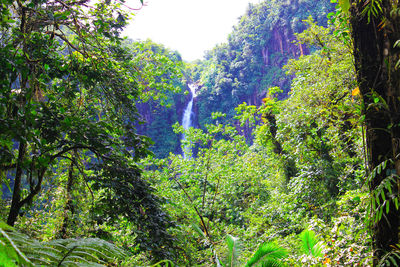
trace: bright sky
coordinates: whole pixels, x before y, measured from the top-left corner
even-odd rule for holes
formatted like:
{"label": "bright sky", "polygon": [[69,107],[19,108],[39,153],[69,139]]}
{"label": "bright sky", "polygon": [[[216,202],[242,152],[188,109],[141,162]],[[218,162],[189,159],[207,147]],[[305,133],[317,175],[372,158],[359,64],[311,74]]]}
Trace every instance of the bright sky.
{"label": "bright sky", "polygon": [[205,51],[213,48],[216,44],[226,42],[228,35],[232,31],[232,27],[238,22],[238,18],[245,13],[249,2],[256,3],[261,0],[145,0],[146,6],[139,10],[131,23],[124,33],[131,38],[145,40],[149,38],[155,42],[160,43],[171,49],[176,50],[181,54],[184,60],[190,61],[202,58]]}

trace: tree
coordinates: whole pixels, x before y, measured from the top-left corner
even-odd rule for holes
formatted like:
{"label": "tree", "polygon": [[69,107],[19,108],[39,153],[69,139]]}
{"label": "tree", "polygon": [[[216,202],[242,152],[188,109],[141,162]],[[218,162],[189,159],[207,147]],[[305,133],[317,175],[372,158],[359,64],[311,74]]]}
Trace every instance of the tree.
{"label": "tree", "polygon": [[[203,72],[195,80],[199,79],[199,92],[197,97],[198,117],[199,125],[203,126],[210,122],[211,112],[224,112],[227,116],[224,121],[229,122],[235,116],[234,107],[244,102],[250,105],[260,105],[262,97],[266,95],[268,87],[278,86],[287,94],[290,87],[290,77],[286,77],[281,67],[292,57],[296,57],[308,52],[304,46],[294,44],[295,34],[305,29],[305,24],[301,21],[311,15],[322,24],[326,23],[326,13],[333,9],[333,5],[328,0],[318,1],[262,1],[256,5],[250,4],[245,14],[241,17],[228,38],[228,42],[217,46],[205,54],[205,60],[197,65]],[[245,128],[246,137],[250,136],[249,131]]]}
{"label": "tree", "polygon": [[[1,132],[3,153],[1,168],[14,176],[13,194],[10,211],[7,221],[10,226],[14,224],[21,208],[32,201],[34,196],[39,193],[42,182],[53,162],[59,158],[64,157],[74,150],[90,149],[94,153],[100,149],[107,149],[108,141],[104,140],[100,141],[100,133],[107,134],[102,130],[108,122],[100,117],[102,113],[109,111],[105,101],[114,104],[120,103],[122,108],[129,110],[132,103],[126,96],[131,95],[132,98],[137,95],[133,80],[123,79],[117,56],[122,56],[118,46],[111,43],[118,39],[118,27],[122,27],[124,23],[110,28],[111,23],[117,21],[100,2],[96,7],[89,7],[87,1],[77,2],[23,2],[15,1],[7,5],[11,11],[9,22],[2,29],[2,36],[8,36],[2,40],[2,62],[4,66],[1,77],[2,93],[2,120],[4,127]],[[22,194],[24,176],[29,184],[29,193]],[[90,8],[87,13],[82,12],[83,7]],[[122,95],[121,88],[127,89]],[[87,99],[90,94],[93,100]],[[13,151],[18,146],[18,152]]]}
{"label": "tree", "polygon": [[[14,225],[18,218],[40,192],[44,180],[58,173],[71,173],[70,180],[79,173],[88,188],[103,190],[99,214],[104,218],[114,219],[123,216],[140,226],[136,233],[139,237],[141,248],[152,250],[155,257],[164,258],[169,249],[161,249],[162,245],[169,247],[170,238],[166,230],[169,224],[168,216],[160,210],[160,199],[152,195],[150,185],[139,177],[141,173],[136,163],[139,158],[148,154],[149,139],[137,134],[133,125],[138,116],[135,105],[143,87],[138,83],[139,71],[131,62],[132,54],[121,45],[120,33],[130,15],[125,11],[123,2],[106,0],[91,3],[87,0],[35,1],[14,1],[2,0],[0,32],[0,125],[0,167],[2,184],[11,183],[12,197],[7,220],[8,225]],[[67,203],[66,210],[72,210],[71,203]],[[119,209],[112,208],[119,203]],[[73,180],[71,186],[67,191],[72,191]],[[65,228],[69,218],[65,218]],[[159,231],[151,231],[159,227]]]}
{"label": "tree", "polygon": [[146,41],[131,41],[127,42],[126,47],[132,52],[133,56],[132,62],[135,67],[140,70],[140,77],[137,79],[139,83],[141,93],[140,100],[136,105],[144,123],[137,125],[137,131],[142,134],[150,137],[154,143],[151,147],[152,152],[159,158],[167,157],[170,152],[179,151],[179,138],[173,131],[171,125],[178,121],[181,109],[185,99],[180,89],[186,87],[186,81],[183,80],[183,62],[178,52],[170,50],[147,39]]}
{"label": "tree", "polygon": [[[399,215],[397,210],[398,196],[398,180],[400,173],[400,163],[399,159],[400,151],[400,114],[399,110],[400,102],[400,74],[398,70],[399,50],[397,46],[400,35],[400,20],[398,16],[398,10],[397,1],[382,0],[374,1],[353,1],[342,1],[342,7],[346,13],[350,6],[350,15],[351,33],[354,44],[355,63],[360,92],[364,103],[363,110],[366,128],[366,142],[368,153],[368,162],[370,171],[369,188],[372,195],[372,214],[373,218],[372,239],[375,260],[375,264],[382,258],[385,252],[392,251],[399,240]],[[383,167],[381,172],[379,166]],[[385,208],[386,212],[381,212]]]}

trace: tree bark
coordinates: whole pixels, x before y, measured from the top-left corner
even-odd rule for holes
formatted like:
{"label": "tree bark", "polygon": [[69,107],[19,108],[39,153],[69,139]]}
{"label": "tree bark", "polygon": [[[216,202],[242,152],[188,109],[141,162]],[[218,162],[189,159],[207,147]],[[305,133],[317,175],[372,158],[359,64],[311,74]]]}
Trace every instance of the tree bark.
{"label": "tree bark", "polygon": [[61,238],[68,238],[68,235],[67,230],[70,224],[71,219],[70,216],[72,217],[74,214],[75,209],[73,203],[72,194],[74,183],[75,178],[73,173],[74,169],[73,167],[74,165],[76,150],[74,150],[73,153],[73,157],[70,163],[70,165],[68,171],[68,176],[66,188],[66,197],[67,199],[66,204],[64,208],[64,214],[63,223],[60,232]]}
{"label": "tree bark", "polygon": [[[355,64],[360,91],[364,102],[364,109],[369,170],[372,170],[384,161],[391,160],[394,164],[389,164],[385,170],[373,177],[369,185],[371,193],[375,192],[377,188],[387,176],[387,171],[394,171],[399,152],[400,129],[399,125],[400,121],[399,112],[400,80],[399,71],[394,67],[399,57],[399,51],[393,48],[394,42],[400,38],[398,26],[400,25],[399,20],[391,18],[392,1],[384,0],[378,1],[382,8],[382,12],[376,16],[361,13],[370,3],[366,0],[351,0],[352,6],[350,10],[351,16],[350,20],[354,45]],[[372,230],[372,242],[374,257],[374,265],[389,251],[393,250],[393,246],[399,242],[399,217],[398,212],[392,205],[388,213],[384,213],[381,219],[374,223]],[[390,200],[390,194],[386,191],[386,197]],[[397,186],[392,190],[397,193]]]}
{"label": "tree bark", "polygon": [[268,121],[269,125],[269,130],[271,134],[271,141],[274,147],[273,150],[275,154],[279,155],[282,161],[282,165],[284,169],[285,181],[286,186],[290,181],[291,178],[294,177],[297,173],[296,163],[294,161],[283,148],[281,144],[277,138],[277,133],[278,129],[277,125],[276,116],[272,113],[268,113],[263,115],[264,118]]}
{"label": "tree bark", "polygon": [[12,199],[11,206],[7,220],[7,224],[11,225],[12,227],[15,223],[19,213],[21,201],[21,185],[23,170],[23,162],[25,157],[26,149],[26,143],[22,141],[19,143],[18,156],[17,163],[14,181],[13,194]]}

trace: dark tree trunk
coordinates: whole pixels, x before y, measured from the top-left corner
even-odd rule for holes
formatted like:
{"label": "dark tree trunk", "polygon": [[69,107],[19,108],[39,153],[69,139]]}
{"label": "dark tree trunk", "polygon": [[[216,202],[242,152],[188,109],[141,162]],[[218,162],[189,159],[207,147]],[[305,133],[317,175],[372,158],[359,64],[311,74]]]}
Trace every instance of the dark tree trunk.
{"label": "dark tree trunk", "polygon": [[73,174],[74,169],[73,166],[75,158],[75,153],[77,152],[74,152],[73,160],[71,162],[68,171],[68,178],[66,188],[66,197],[67,199],[66,204],[64,208],[64,214],[63,223],[60,232],[61,238],[67,238],[68,236],[67,230],[70,224],[71,219],[70,216],[72,217],[74,213],[74,208],[72,196],[73,187],[75,178],[74,177],[74,172]]}
{"label": "dark tree trunk", "polygon": [[274,114],[270,113],[267,114],[263,116],[268,120],[269,124],[269,129],[272,137],[272,141],[274,146],[274,152],[279,155],[280,155],[284,152],[282,146],[276,137],[278,128],[276,122],[276,118]]}
{"label": "dark tree trunk", "polygon": [[[399,71],[394,67],[399,57],[399,49],[393,49],[394,42],[400,38],[400,33],[398,28],[400,24],[398,18],[392,18],[390,12],[392,10],[391,1],[381,0],[382,13],[375,17],[371,14],[368,22],[368,14],[360,14],[369,5],[367,0],[352,0],[351,17],[352,36],[354,43],[354,52],[358,83],[363,98],[366,129],[366,138],[368,153],[368,162],[370,171],[386,160],[392,160],[394,164],[389,164],[385,170],[373,177],[369,185],[371,193],[375,191],[387,175],[387,171],[395,171],[399,152],[400,128],[399,112],[400,80]],[[384,213],[381,219],[374,223],[372,231],[372,237],[374,258],[374,265],[387,252],[393,250],[392,246],[399,242],[399,217],[398,212],[392,204],[388,214]],[[387,200],[391,196],[386,192]],[[395,186],[392,190],[397,191]]]}
{"label": "dark tree trunk", "polygon": [[25,157],[26,149],[26,143],[21,141],[19,145],[17,162],[15,175],[14,179],[14,183],[12,199],[11,206],[7,220],[7,224],[11,225],[10,226],[14,225],[17,219],[21,206],[21,187],[23,171],[23,162]]}
{"label": "dark tree trunk", "polygon": [[290,158],[290,156],[283,148],[281,144],[277,138],[277,131],[278,129],[277,124],[276,117],[273,113],[269,113],[262,116],[268,121],[269,125],[269,130],[271,134],[271,140],[274,147],[274,151],[277,155],[281,156],[282,164],[284,168],[285,181],[287,185],[288,184],[291,178],[295,176],[297,174],[297,170],[296,165],[294,160]]}
{"label": "dark tree trunk", "polygon": [[[15,223],[22,207],[25,205],[32,203],[33,198],[40,192],[41,187],[43,180],[47,167],[43,167],[36,170],[37,172],[37,181],[34,185],[32,178],[32,174],[35,170],[33,162],[31,165],[31,169],[27,170],[23,165],[28,153],[27,152],[27,144],[24,142],[20,142],[18,151],[18,155],[15,176],[14,180],[13,193],[12,199],[11,206],[7,220],[7,224],[11,225],[12,227]],[[26,175],[29,171],[31,176],[28,178],[30,187],[30,192],[26,197],[22,199],[21,191],[22,183],[22,178],[25,172]]]}

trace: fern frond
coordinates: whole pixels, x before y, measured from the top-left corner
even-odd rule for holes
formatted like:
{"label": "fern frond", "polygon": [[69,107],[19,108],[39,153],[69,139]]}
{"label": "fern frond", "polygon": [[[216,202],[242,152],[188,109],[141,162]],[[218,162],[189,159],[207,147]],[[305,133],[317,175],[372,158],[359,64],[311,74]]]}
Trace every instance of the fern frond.
{"label": "fern frond", "polygon": [[116,259],[121,259],[126,257],[126,253],[121,249],[117,247],[113,244],[97,238],[75,239],[60,239],[42,243],[24,234],[18,232],[4,223],[0,222],[0,258],[1,262],[11,262],[6,266],[18,266],[16,264],[23,266],[33,266],[34,264],[56,266],[104,266],[102,264],[106,264],[112,262]]}
{"label": "fern frond", "polygon": [[86,252],[90,254],[97,259],[94,261],[98,263],[105,261],[109,262],[116,258],[123,258],[127,255],[123,250],[108,242],[101,239],[95,238],[87,238],[83,239],[64,239],[51,241],[46,243],[48,246],[52,246],[56,247],[61,248],[64,254],[74,248],[70,255],[74,255],[79,253]]}
{"label": "fern frond", "polygon": [[158,262],[153,265],[149,266],[152,267],[157,267],[161,266],[170,267],[174,267],[175,265],[172,261],[168,260],[163,260],[159,262]]}
{"label": "fern frond", "polygon": [[51,262],[55,262],[59,260],[60,259],[60,255],[55,254],[44,250],[32,250],[34,251],[26,252],[25,253],[28,258],[35,257],[40,257],[41,259],[48,260]]}
{"label": "fern frond", "polygon": [[52,262],[46,259],[41,258],[37,258],[36,255],[31,255],[33,256],[29,256],[30,261],[41,266],[43,265],[48,266],[52,264]]}
{"label": "fern frond", "polygon": [[83,257],[75,255],[70,255],[66,257],[65,260],[62,261],[62,263],[65,263],[65,261],[79,262],[81,264],[89,264],[93,263],[92,261],[88,260]]}
{"label": "fern frond", "polygon": [[90,264],[73,261],[67,260],[62,262],[61,266],[76,267],[104,267],[104,265],[95,263],[90,263]]}
{"label": "fern frond", "polygon": [[2,243],[5,244],[3,248],[4,248],[6,253],[3,253],[6,255],[2,255],[8,260],[14,260],[18,263],[20,263],[25,266],[33,266],[32,262],[30,261],[18,247],[13,240],[7,233],[4,229],[4,228],[10,230],[9,226],[5,227],[3,222],[0,226],[0,239],[2,239]]}
{"label": "fern frond", "polygon": [[97,255],[94,257],[98,258],[99,261],[102,261],[99,259],[107,260],[105,261],[110,261],[114,258],[103,253],[97,249],[89,247],[80,247],[79,250],[78,250],[73,253],[80,253],[81,251],[87,253],[91,254],[92,256]]}
{"label": "fern frond", "polygon": [[79,250],[74,250],[73,253],[73,255],[80,256],[82,256],[86,258],[86,259],[90,259],[92,261],[97,262],[101,262],[101,260],[97,257],[93,254],[91,254],[85,251]]}
{"label": "fern frond", "polygon": [[281,260],[288,256],[287,250],[283,248],[275,244],[276,243],[268,242],[270,243],[265,243],[261,245],[247,263],[246,262],[246,267],[257,266],[267,267],[278,266],[282,266]]}

